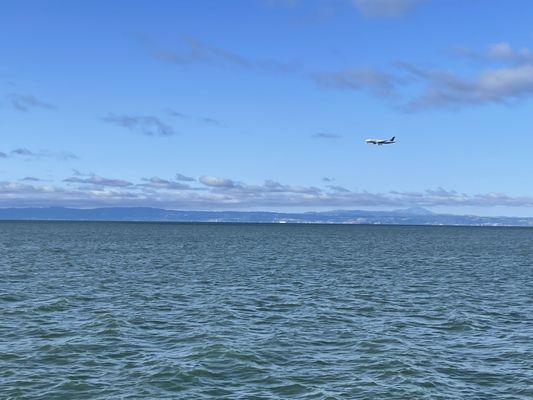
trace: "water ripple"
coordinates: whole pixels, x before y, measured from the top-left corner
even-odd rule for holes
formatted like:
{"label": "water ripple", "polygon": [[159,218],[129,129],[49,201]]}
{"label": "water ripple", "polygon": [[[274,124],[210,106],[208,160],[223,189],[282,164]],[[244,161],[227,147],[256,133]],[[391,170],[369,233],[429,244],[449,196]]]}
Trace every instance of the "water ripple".
{"label": "water ripple", "polygon": [[243,225],[112,223],[0,223],[0,398],[13,399],[208,399],[419,399],[531,399],[533,394],[533,230],[500,228]]}

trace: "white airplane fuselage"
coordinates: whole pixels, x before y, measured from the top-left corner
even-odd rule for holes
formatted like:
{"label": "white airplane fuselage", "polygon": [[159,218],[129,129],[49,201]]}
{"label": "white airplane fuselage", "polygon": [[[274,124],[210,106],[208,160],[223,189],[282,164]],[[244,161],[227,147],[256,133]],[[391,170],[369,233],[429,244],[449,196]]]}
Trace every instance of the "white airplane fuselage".
{"label": "white airplane fuselage", "polygon": [[395,137],[390,138],[392,139],[367,139],[364,141],[368,144],[380,145],[389,144],[394,144],[395,142]]}

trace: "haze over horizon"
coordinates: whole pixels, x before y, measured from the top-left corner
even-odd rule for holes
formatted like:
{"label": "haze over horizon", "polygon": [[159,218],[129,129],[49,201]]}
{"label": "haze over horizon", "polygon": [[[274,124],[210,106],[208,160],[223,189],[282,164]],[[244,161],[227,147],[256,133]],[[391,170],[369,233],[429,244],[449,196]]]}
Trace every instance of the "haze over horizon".
{"label": "haze over horizon", "polygon": [[[0,207],[67,207],[142,206],[186,210],[250,210],[293,211],[346,209],[379,210],[420,207],[441,213],[520,216],[533,216],[533,190],[524,183],[533,172],[531,122],[533,87],[533,4],[519,1],[431,0],[284,0],[176,2],[80,2],[22,1],[4,3],[0,27],[3,62],[0,68]],[[397,138],[398,144],[380,147],[364,144],[366,137]]]}

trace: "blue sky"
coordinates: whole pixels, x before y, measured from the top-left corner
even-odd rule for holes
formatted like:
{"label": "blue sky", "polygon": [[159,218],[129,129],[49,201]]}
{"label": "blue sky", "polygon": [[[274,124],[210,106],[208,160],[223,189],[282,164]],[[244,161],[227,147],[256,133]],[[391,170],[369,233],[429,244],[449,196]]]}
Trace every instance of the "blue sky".
{"label": "blue sky", "polygon": [[[434,211],[488,215],[533,215],[533,190],[528,183],[533,171],[532,99],[533,89],[533,3],[521,1],[441,0],[361,0],[133,1],[18,1],[4,1],[0,18],[0,206],[149,206],[183,209],[285,210],[356,209],[391,209],[422,205]],[[365,138],[397,136],[397,145],[377,147],[364,144]]]}

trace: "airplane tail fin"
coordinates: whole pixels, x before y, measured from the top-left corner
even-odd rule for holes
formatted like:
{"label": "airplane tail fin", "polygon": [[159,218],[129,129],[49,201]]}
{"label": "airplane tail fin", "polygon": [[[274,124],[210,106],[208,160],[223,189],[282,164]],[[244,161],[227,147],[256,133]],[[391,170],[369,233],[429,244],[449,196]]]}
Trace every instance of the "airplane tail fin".
{"label": "airplane tail fin", "polygon": [[396,141],[395,140],[395,136],[394,136],[389,140],[392,142]]}

